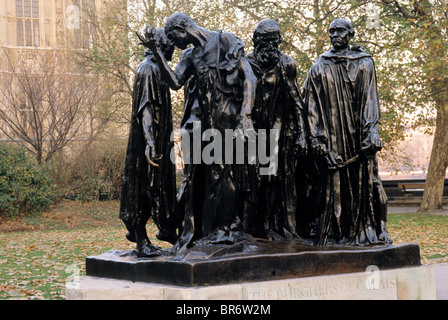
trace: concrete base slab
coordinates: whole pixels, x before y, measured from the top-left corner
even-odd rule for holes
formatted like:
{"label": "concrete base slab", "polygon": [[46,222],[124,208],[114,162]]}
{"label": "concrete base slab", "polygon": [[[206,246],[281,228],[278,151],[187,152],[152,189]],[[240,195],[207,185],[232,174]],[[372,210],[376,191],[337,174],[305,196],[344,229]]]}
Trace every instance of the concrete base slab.
{"label": "concrete base slab", "polygon": [[365,272],[339,274],[254,282],[235,284],[192,287],[187,287],[101,278],[88,276],[81,277],[76,281],[66,284],[66,300],[138,300],[142,299],[149,300],[311,300],[431,300],[436,299],[435,274],[432,266],[426,266],[381,270],[374,266],[369,266]]}

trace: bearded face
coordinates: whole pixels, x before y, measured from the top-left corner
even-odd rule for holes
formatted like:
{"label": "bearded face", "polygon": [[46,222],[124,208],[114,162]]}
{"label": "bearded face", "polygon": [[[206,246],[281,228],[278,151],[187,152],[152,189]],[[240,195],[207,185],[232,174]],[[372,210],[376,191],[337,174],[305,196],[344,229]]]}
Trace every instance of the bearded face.
{"label": "bearded face", "polygon": [[264,66],[272,66],[278,63],[280,56],[280,52],[279,45],[281,41],[280,35],[277,33],[267,33],[265,34],[258,34],[254,41],[255,50],[254,50],[257,60]]}

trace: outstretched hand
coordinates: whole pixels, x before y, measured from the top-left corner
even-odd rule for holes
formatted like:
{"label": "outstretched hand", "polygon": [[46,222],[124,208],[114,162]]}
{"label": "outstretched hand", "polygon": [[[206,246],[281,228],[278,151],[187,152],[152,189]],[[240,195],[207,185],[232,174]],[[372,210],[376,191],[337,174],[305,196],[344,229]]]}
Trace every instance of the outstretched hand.
{"label": "outstretched hand", "polygon": [[143,30],[144,34],[145,35],[141,35],[137,30],[136,34],[139,39],[140,39],[140,43],[138,44],[141,44],[150,49],[154,52],[157,51],[158,47],[157,42],[155,35],[155,31],[154,27],[150,27],[150,28],[146,25]]}

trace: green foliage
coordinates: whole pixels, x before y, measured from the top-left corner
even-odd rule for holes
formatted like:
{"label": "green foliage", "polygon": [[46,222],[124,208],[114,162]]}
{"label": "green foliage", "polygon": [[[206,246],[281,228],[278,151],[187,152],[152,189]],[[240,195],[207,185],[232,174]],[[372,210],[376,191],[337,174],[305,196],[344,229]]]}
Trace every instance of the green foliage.
{"label": "green foliage", "polygon": [[38,164],[30,157],[29,157],[24,149],[19,147],[4,143],[0,143],[0,213],[9,216],[14,216],[20,213],[31,214],[35,214],[40,212],[49,208],[53,198],[53,193],[49,177],[49,171],[48,166]]}

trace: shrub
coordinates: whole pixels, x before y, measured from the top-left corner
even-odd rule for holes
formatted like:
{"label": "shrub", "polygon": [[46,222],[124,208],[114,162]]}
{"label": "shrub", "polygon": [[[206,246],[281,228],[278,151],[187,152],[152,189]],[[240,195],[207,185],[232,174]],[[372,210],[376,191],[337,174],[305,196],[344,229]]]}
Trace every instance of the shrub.
{"label": "shrub", "polygon": [[70,153],[59,155],[55,159],[52,166],[54,179],[58,187],[59,196],[62,198],[69,198],[84,201],[88,201],[100,199],[118,199],[121,193],[122,177],[124,167],[125,155],[127,141],[122,139],[112,139],[96,141],[92,143],[86,148],[82,148],[81,153],[74,150]]}
{"label": "shrub", "polygon": [[52,199],[53,194],[49,177],[49,169],[47,165],[40,165],[32,158],[27,153],[23,148],[6,143],[0,143],[0,214],[11,216],[15,216],[19,213],[32,214],[39,213],[43,210],[49,209]]}

